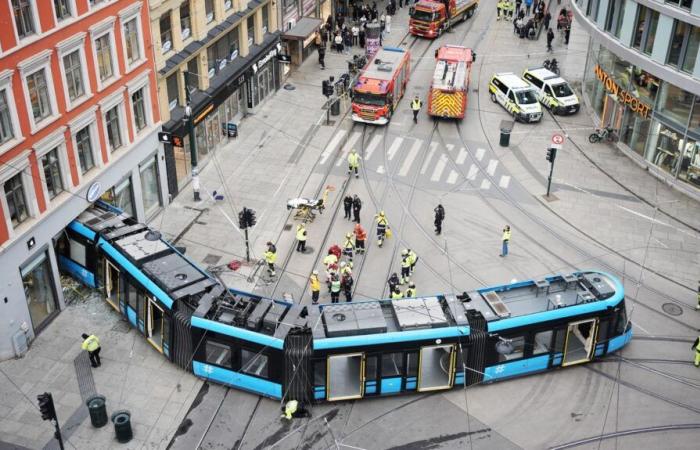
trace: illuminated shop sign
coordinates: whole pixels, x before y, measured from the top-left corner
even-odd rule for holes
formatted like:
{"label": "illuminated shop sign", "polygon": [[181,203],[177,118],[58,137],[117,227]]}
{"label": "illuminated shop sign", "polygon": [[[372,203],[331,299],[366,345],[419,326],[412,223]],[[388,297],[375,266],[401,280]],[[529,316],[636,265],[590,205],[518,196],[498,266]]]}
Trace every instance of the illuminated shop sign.
{"label": "illuminated shop sign", "polygon": [[651,106],[643,102],[631,92],[622,88],[613,78],[598,65],[595,65],[594,71],[598,79],[607,91],[617,97],[618,102],[627,106],[631,110],[644,118],[648,118],[652,110]]}

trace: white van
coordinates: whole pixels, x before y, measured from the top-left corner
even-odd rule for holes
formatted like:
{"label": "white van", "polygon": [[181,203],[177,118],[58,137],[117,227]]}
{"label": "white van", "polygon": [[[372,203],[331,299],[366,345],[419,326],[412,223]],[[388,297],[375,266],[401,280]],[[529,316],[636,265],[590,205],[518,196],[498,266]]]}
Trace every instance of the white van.
{"label": "white van", "polygon": [[517,76],[512,73],[496,73],[491,79],[489,85],[489,89],[491,100],[501,104],[507,111],[513,115],[515,119],[524,122],[537,122],[541,120],[542,116],[542,110],[537,99],[537,93],[534,87]]}
{"label": "white van", "polygon": [[543,67],[526,69],[522,77],[529,83],[536,88],[538,100],[555,114],[574,114],[578,112],[580,108],[580,102],[578,98],[571,88],[567,81],[562,78],[558,75]]}

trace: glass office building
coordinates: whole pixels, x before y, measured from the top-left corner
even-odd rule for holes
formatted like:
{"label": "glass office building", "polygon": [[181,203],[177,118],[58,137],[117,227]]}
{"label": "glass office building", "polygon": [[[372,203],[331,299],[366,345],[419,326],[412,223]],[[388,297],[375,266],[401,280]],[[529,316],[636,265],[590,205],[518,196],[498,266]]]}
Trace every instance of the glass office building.
{"label": "glass office building", "polygon": [[648,0],[577,0],[573,6],[577,19],[591,36],[582,88],[585,100],[595,112],[601,123],[619,130],[621,149],[655,174],[695,197],[700,197],[700,0],[674,1]]}

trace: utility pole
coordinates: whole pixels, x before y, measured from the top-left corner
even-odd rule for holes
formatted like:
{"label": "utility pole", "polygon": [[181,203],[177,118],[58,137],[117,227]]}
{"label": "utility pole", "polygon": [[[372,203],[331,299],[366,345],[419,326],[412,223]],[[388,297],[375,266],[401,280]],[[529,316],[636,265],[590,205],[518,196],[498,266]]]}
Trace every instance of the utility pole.
{"label": "utility pole", "polygon": [[550,171],[548,179],[547,191],[546,196],[549,197],[550,193],[552,178],[554,163],[556,157],[557,149],[556,147],[551,147],[547,149],[547,154],[546,158],[550,163]]}
{"label": "utility pole", "polygon": [[189,87],[189,72],[185,71],[184,74],[186,97],[187,104],[185,108],[185,114],[184,119],[187,123],[190,146],[191,161],[192,181],[194,196],[194,201],[198,202],[201,200],[200,195],[200,184],[198,172],[198,167],[197,152],[195,134],[195,127],[193,113],[191,106],[191,99]]}

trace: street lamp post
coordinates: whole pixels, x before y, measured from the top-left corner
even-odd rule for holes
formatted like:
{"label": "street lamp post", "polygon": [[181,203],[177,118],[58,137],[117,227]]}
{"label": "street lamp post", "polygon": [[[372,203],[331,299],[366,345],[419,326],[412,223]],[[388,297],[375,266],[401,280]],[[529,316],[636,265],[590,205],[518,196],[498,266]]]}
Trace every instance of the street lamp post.
{"label": "street lamp post", "polygon": [[187,123],[190,146],[192,178],[192,182],[194,197],[194,201],[198,202],[201,200],[199,191],[200,187],[198,168],[197,152],[195,134],[195,127],[193,114],[191,106],[191,99],[189,87],[189,72],[185,71],[184,76],[186,95],[187,105],[185,108],[185,114],[184,119]]}

